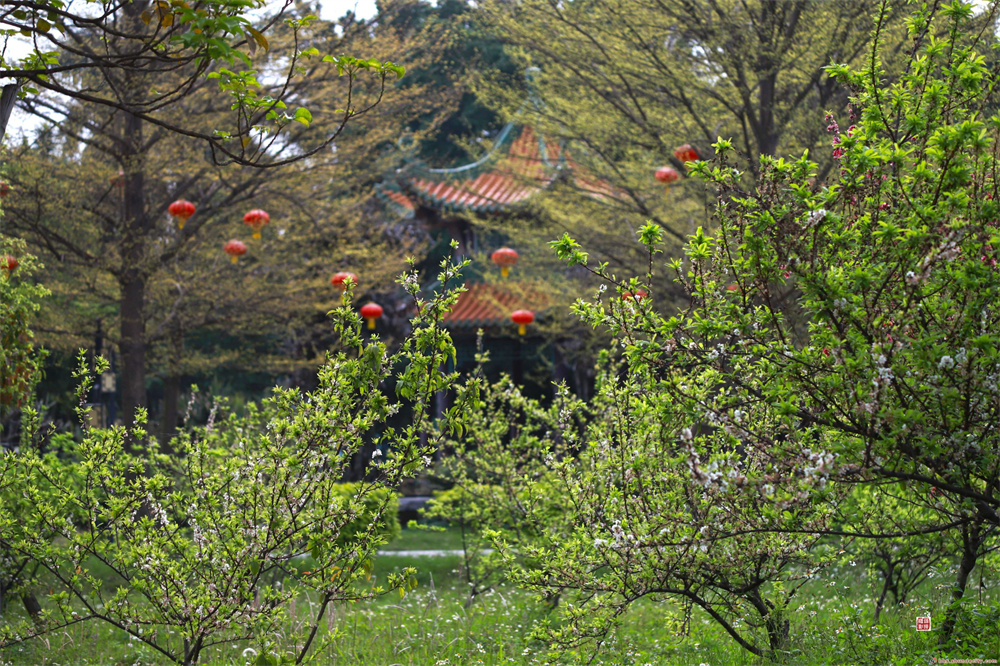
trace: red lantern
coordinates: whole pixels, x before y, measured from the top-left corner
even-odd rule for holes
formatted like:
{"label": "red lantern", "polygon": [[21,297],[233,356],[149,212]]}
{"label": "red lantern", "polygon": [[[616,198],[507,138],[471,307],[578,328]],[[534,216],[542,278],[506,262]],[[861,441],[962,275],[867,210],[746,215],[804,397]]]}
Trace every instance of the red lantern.
{"label": "red lantern", "polygon": [[501,267],[501,275],[505,278],[509,276],[510,267],[516,264],[518,260],[518,253],[513,249],[506,247],[502,247],[491,254],[491,261]]}
{"label": "red lantern", "polygon": [[259,209],[255,209],[246,213],[243,218],[244,222],[253,229],[253,238],[257,239],[261,239],[261,229],[264,225],[269,223],[270,219],[269,214],[263,210]]}
{"label": "red lantern", "polygon": [[0,181],[0,198],[5,198],[9,192],[10,188],[7,182]]}
{"label": "red lantern", "polygon": [[196,209],[194,204],[188,201],[181,199],[169,204],[168,211],[172,217],[178,220],[178,228],[183,229],[186,221],[194,214]]}
{"label": "red lantern", "polygon": [[622,295],[622,300],[628,300],[641,301],[648,297],[648,293],[646,290],[640,289],[633,294],[633,292],[624,292]]}
{"label": "red lantern", "polygon": [[526,327],[534,321],[534,314],[532,311],[524,310],[516,310],[511,315],[511,320],[518,325],[518,331],[519,335],[524,335],[526,331]]}
{"label": "red lantern", "polygon": [[680,173],[672,167],[668,166],[663,166],[656,170],[655,175],[655,179],[660,182],[668,185],[673,183],[680,179]]}
{"label": "red lantern", "polygon": [[331,284],[338,290],[343,293],[347,290],[346,280],[350,280],[354,285],[358,285],[358,277],[356,274],[349,272],[336,272],[331,279]]}
{"label": "red lantern", "polygon": [[0,265],[5,269],[9,277],[16,269],[19,265],[17,258],[9,255],[5,255]]}
{"label": "red lantern", "polygon": [[674,154],[677,159],[683,163],[699,161],[701,159],[699,154],[696,149],[689,144],[686,143],[674,149]]}
{"label": "red lantern", "polygon": [[247,252],[247,245],[238,240],[231,240],[224,245],[224,251],[230,255],[232,263],[237,264],[239,257]]}
{"label": "red lantern", "polygon": [[366,319],[369,329],[374,329],[376,324],[376,320],[382,316],[383,312],[383,308],[379,305],[373,302],[371,302],[361,307],[360,314]]}

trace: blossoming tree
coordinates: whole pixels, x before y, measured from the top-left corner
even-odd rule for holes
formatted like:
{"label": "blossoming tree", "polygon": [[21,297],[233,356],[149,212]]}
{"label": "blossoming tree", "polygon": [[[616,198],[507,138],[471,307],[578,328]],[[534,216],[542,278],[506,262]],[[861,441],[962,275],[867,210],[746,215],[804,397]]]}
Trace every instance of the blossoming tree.
{"label": "blossoming tree", "polygon": [[[156,445],[126,447],[126,437],[149,442],[139,428],[86,429],[82,443],[64,442],[60,452],[33,447],[0,456],[0,574],[9,562],[26,561],[28,573],[18,582],[21,590],[41,586],[51,589],[30,620],[5,615],[0,623],[0,647],[35,638],[82,621],[109,623],[174,663],[196,664],[214,644],[240,642],[257,649],[260,663],[302,663],[337,634],[319,630],[326,612],[337,603],[371,598],[393,590],[403,594],[414,584],[412,568],[372,581],[372,558],[395,522],[394,488],[428,463],[439,442],[426,436],[435,392],[449,388],[456,376],[438,371],[454,350],[440,321],[458,296],[453,290],[422,300],[415,276],[404,281],[418,308],[412,334],[394,354],[377,338],[362,336],[359,317],[346,305],[333,313],[341,347],[320,371],[316,391],[279,390],[259,408],[239,417],[216,411],[203,428],[190,428],[174,441],[175,457],[159,454]],[[278,654],[274,641],[291,599],[306,591],[317,601],[287,653]],[[377,449],[365,481],[346,487],[340,482],[353,454],[373,442]],[[476,400],[475,388],[462,393],[445,418],[456,424]],[[384,423],[405,406],[411,418],[405,426],[385,429]],[[458,267],[445,266],[441,282],[455,279]],[[79,393],[82,402],[88,387],[85,382]]]}
{"label": "blossoming tree", "polygon": [[[529,588],[574,595],[562,611],[564,623],[541,627],[559,645],[602,638],[609,624],[640,597],[688,599],[715,619],[745,648],[760,655],[780,649],[788,633],[782,615],[794,590],[788,564],[802,562],[799,574],[820,563],[816,538],[836,534],[879,538],[947,534],[958,547],[952,605],[945,609],[940,637],[947,642],[961,616],[961,603],[970,574],[981,556],[995,545],[1000,521],[1000,444],[995,426],[1000,415],[1000,274],[995,263],[1000,245],[999,116],[995,112],[997,75],[978,52],[989,46],[998,4],[980,14],[967,2],[920,8],[908,21],[913,53],[904,75],[886,84],[878,60],[888,3],[878,6],[872,51],[864,69],[828,68],[852,92],[851,125],[843,131],[833,117],[826,120],[838,166],[828,181],[816,181],[816,165],[805,155],[794,161],[763,155],[753,186],[733,157],[732,143],[719,139],[716,160],[693,169],[718,189],[712,233],[699,229],[669,266],[687,297],[687,306],[669,314],[656,311],[651,300],[621,297],[653,286],[654,257],[664,246],[664,230],[651,222],[638,233],[650,256],[648,274],[624,279],[591,259],[569,235],[552,245],[569,265],[585,266],[604,282],[595,299],[575,307],[591,325],[609,328],[622,349],[627,369],[608,378],[602,388],[610,407],[577,451],[557,449],[549,466],[563,481],[572,512],[554,529],[526,542],[501,531],[492,533],[514,579]],[[901,502],[915,504],[922,514],[892,527],[841,515],[849,488],[870,486],[874,502],[890,488]]]}

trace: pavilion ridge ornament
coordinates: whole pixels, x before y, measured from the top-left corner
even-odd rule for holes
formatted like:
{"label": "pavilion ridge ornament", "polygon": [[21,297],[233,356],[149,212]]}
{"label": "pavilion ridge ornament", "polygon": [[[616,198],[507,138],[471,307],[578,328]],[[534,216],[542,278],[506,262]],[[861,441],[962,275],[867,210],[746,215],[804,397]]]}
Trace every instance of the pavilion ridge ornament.
{"label": "pavilion ridge ornament", "polygon": [[177,221],[179,229],[183,229],[186,222],[195,212],[196,209],[194,203],[181,199],[170,204],[168,208],[169,214]]}
{"label": "pavilion ridge ornament", "polygon": [[331,283],[336,289],[342,293],[346,292],[348,286],[347,281],[349,280],[352,284],[356,286],[359,280],[357,275],[351,272],[342,271],[334,274],[331,279]]}
{"label": "pavilion ridge ornament", "polygon": [[232,263],[237,264],[239,257],[247,252],[247,248],[246,244],[238,240],[231,240],[224,245],[224,251],[230,255]]}
{"label": "pavilion ridge ornament", "polygon": [[265,211],[260,209],[253,209],[245,214],[243,218],[244,223],[253,228],[253,239],[261,239],[261,228],[270,222],[269,214]]}
{"label": "pavilion ridge ornament", "polygon": [[380,318],[383,313],[383,308],[379,305],[373,302],[371,302],[361,307],[360,313],[367,323],[369,329],[374,329],[376,325],[376,320]]}
{"label": "pavilion ridge ornament", "polygon": [[518,334],[523,335],[526,333],[527,325],[531,324],[534,320],[534,312],[527,310],[516,310],[511,315],[511,320],[518,325]]}
{"label": "pavilion ridge ornament", "polygon": [[387,210],[404,219],[412,219],[420,206],[441,214],[452,213],[501,214],[523,205],[534,196],[564,179],[591,198],[603,201],[612,200],[622,195],[614,186],[591,173],[580,163],[565,143],[536,131],[532,126],[511,121],[497,135],[489,152],[476,161],[449,168],[432,168],[419,160],[407,158],[404,165],[375,186],[375,194]]}
{"label": "pavilion ridge ornament", "polygon": [[503,278],[509,277],[510,267],[516,264],[518,260],[518,253],[513,249],[506,247],[502,247],[492,253],[491,260],[501,268],[501,274]]}

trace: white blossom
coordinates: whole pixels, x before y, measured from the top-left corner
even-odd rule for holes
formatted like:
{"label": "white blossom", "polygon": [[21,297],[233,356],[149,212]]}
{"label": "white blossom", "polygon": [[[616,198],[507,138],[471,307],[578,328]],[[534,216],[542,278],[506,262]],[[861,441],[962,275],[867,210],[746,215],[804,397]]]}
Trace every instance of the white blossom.
{"label": "white blossom", "polygon": [[827,214],[828,211],[826,209],[820,208],[810,214],[807,218],[806,222],[807,226],[812,226],[823,220]]}

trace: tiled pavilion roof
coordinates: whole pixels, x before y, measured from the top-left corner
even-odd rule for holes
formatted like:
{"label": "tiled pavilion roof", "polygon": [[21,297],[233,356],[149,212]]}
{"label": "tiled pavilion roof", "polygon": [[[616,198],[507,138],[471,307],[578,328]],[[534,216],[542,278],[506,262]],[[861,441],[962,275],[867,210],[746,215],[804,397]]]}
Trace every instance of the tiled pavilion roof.
{"label": "tiled pavilion roof", "polygon": [[511,312],[524,308],[537,314],[548,306],[549,297],[537,288],[525,283],[513,283],[509,287],[503,284],[474,283],[467,286],[467,290],[460,295],[452,311],[445,316],[443,322],[446,327],[456,329],[474,329],[482,327],[509,325],[513,328],[510,319]]}
{"label": "tiled pavilion roof", "polygon": [[401,217],[411,217],[419,204],[443,212],[467,211],[480,214],[497,213],[524,202],[553,183],[561,170],[568,171],[573,182],[579,189],[596,198],[610,197],[615,193],[609,184],[585,173],[569,156],[562,145],[539,134],[531,126],[509,123],[499,134],[491,151],[481,159],[471,164],[449,169],[433,169],[415,162],[401,170],[395,181],[385,181],[376,186],[376,193],[384,203]]}

